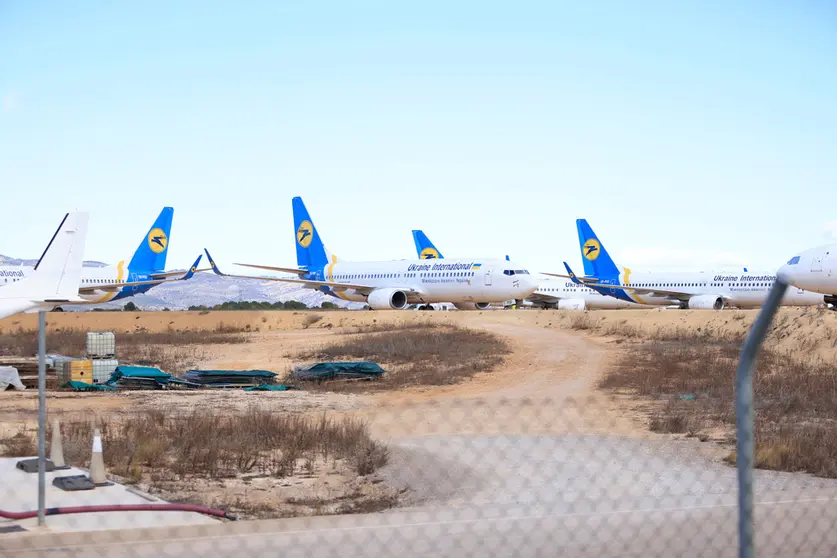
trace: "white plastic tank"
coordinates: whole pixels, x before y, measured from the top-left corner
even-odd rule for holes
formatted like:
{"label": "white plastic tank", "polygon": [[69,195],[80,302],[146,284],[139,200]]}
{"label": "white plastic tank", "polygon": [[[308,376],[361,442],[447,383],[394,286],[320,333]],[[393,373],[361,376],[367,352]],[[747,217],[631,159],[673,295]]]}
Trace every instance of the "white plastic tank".
{"label": "white plastic tank", "polygon": [[112,332],[88,332],[86,340],[86,350],[88,358],[106,358],[115,356],[115,334]]}
{"label": "white plastic tank", "polygon": [[93,383],[106,383],[111,377],[118,365],[118,361],[115,359],[92,359],[92,375]]}

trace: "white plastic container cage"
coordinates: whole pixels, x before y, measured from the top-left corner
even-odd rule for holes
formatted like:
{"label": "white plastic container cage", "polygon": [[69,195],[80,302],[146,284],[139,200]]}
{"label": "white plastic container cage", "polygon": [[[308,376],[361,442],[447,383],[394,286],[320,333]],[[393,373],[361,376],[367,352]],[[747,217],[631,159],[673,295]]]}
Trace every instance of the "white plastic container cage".
{"label": "white plastic container cage", "polygon": [[114,357],[116,354],[116,347],[115,334],[112,332],[88,332],[86,340],[86,350],[88,358],[103,358]]}
{"label": "white plastic container cage", "polygon": [[92,377],[93,383],[106,383],[111,377],[118,365],[118,361],[115,359],[94,359],[92,362]]}

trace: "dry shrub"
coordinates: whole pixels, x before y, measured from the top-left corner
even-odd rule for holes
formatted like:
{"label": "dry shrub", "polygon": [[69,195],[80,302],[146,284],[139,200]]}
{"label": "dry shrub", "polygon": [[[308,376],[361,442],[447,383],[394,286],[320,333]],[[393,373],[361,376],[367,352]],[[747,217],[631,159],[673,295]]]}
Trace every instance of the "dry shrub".
{"label": "dry shrub", "polygon": [[322,320],[324,316],[317,314],[307,314],[303,321],[303,328],[306,329],[312,325]]}
{"label": "dry shrub", "polygon": [[491,333],[448,324],[438,325],[419,324],[414,326],[387,326],[383,331],[350,337],[337,343],[299,353],[295,357],[310,360],[341,360],[358,359],[380,362],[389,372],[380,381],[368,382],[325,382],[319,386],[326,389],[388,389],[418,385],[447,385],[454,384],[479,372],[489,371],[503,362],[503,357],[511,352],[509,345],[502,339]]}
{"label": "dry shrub", "polygon": [[[122,418],[100,423],[105,463],[113,474],[132,479],[161,471],[167,471],[179,477],[226,478],[252,472],[284,477],[293,475],[305,466],[300,460],[344,461],[360,475],[369,474],[386,464],[388,456],[386,447],[371,438],[366,423],[350,418],[332,419],[324,415],[317,419],[277,413],[254,406],[239,415],[212,409],[204,409],[181,413],[171,410],[147,410]],[[65,457],[69,463],[85,467],[89,462],[93,430],[97,420],[68,420],[63,427]]]}
{"label": "dry shrub", "polygon": [[592,319],[588,313],[580,313],[572,316],[569,320],[568,327],[573,330],[590,331],[598,329],[598,325],[595,320]]}
{"label": "dry shrub", "polygon": [[[171,329],[153,333],[138,327],[133,333],[116,333],[117,352],[129,354],[139,348],[151,345],[165,346],[208,345],[245,343],[249,340],[247,336],[240,334],[248,332],[248,327],[230,326],[220,323],[213,332],[197,330],[179,330]],[[47,352],[76,357],[84,356],[86,349],[86,336],[87,330],[79,328],[47,328]],[[37,329],[18,329],[0,334],[0,356],[29,356],[37,354]]]}
{"label": "dry shrub", "polygon": [[[743,332],[668,330],[657,332],[653,341],[628,347],[600,383],[601,387],[668,402],[652,414],[650,428],[656,431],[696,435],[708,427],[721,427],[732,434],[735,426],[735,380]],[[803,471],[822,476],[837,477],[837,377],[829,364],[817,359],[801,360],[793,355],[767,347],[762,350],[756,364],[753,385],[756,413],[756,463],[759,467],[789,471]]]}
{"label": "dry shrub", "polygon": [[36,440],[33,434],[21,426],[17,433],[9,438],[4,439],[0,439],[0,456],[5,457],[30,457],[38,455],[38,449]]}

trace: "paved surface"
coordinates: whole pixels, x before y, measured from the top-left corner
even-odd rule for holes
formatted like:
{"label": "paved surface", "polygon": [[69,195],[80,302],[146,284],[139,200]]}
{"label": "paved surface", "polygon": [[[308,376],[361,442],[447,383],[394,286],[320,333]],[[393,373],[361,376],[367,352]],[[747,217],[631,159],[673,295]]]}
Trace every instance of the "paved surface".
{"label": "paved surface", "polygon": [[[37,537],[13,534],[0,536],[0,554],[19,557],[145,556],[213,556],[272,555],[310,557],[355,556],[533,556],[735,556],[737,551],[735,470],[710,457],[706,444],[688,441],[632,440],[594,436],[457,436],[408,439],[398,443],[387,473],[391,482],[415,485],[411,509],[366,515],[228,523],[219,525],[97,533],[54,534]],[[833,556],[837,550],[837,482],[787,473],[757,472],[757,556]]]}
{"label": "paved surface", "polygon": [[[173,525],[197,525],[218,524],[216,520],[203,515],[189,512],[168,512],[164,514],[147,512],[108,512],[50,516],[46,520],[48,529],[53,532],[86,530],[91,531],[111,529],[127,529]],[[69,476],[87,473],[79,469],[71,469],[46,473],[46,507],[57,507],[94,505],[165,503],[157,498],[149,499],[129,491],[127,487],[117,484],[88,491],[66,492],[53,486],[52,481],[57,476]],[[37,510],[38,500],[38,473],[25,473],[15,467],[20,458],[0,458],[0,506],[3,510],[17,512]],[[18,521],[0,519],[0,528],[17,525],[29,530],[37,529],[37,518]]]}

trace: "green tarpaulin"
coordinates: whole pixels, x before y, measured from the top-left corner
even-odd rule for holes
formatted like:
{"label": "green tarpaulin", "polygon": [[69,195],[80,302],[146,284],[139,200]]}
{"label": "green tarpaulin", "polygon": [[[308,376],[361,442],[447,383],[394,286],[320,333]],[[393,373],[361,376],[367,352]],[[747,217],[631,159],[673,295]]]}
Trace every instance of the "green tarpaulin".
{"label": "green tarpaulin", "polygon": [[284,384],[273,384],[271,385],[263,384],[261,385],[248,387],[244,388],[244,391],[279,391],[296,390],[300,390],[301,388]]}
{"label": "green tarpaulin", "polygon": [[173,376],[154,367],[128,366],[118,366],[112,374],[107,384],[113,386],[117,385],[128,388],[135,388],[139,387],[157,389],[161,389],[178,380]]}
{"label": "green tarpaulin", "polygon": [[157,368],[152,367],[132,366],[123,366],[119,365],[113,374],[119,374],[119,377],[132,377],[155,378],[171,378],[171,375]]}
{"label": "green tarpaulin", "polygon": [[233,377],[273,377],[277,374],[266,370],[248,370],[244,371],[238,370],[190,370],[187,375],[191,374],[206,377],[228,376]]}
{"label": "green tarpaulin", "polygon": [[69,381],[64,384],[60,387],[67,388],[71,388],[76,391],[106,391],[116,389],[112,386],[103,384],[88,384],[83,382],[75,381]]}
{"label": "green tarpaulin", "polygon": [[377,363],[366,361],[358,361],[354,362],[327,362],[317,363],[312,365],[296,367],[291,375],[294,378],[302,380],[326,380],[338,378],[345,379],[370,379],[377,378],[386,373]]}

